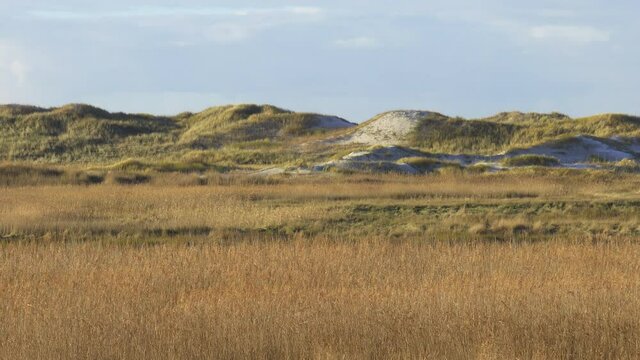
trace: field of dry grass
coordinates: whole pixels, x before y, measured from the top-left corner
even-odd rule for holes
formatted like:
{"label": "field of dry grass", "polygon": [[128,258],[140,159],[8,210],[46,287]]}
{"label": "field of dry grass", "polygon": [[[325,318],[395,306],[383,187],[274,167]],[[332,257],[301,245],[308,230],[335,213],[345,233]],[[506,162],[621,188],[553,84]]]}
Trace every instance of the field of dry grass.
{"label": "field of dry grass", "polygon": [[162,246],[141,248],[106,246],[92,244],[4,245],[0,254],[0,357],[8,359],[74,358],[79,359],[305,358],[478,358],[601,359],[636,358],[640,349],[640,248],[635,244],[584,245],[543,243],[518,245],[490,244],[440,245],[394,244],[384,241],[365,241],[348,244],[312,239],[289,242],[245,243],[232,245]]}
{"label": "field of dry grass", "polygon": [[457,240],[476,238],[511,240],[515,237],[542,238],[556,237],[639,236],[640,176],[633,174],[515,174],[455,174],[432,176],[325,176],[302,178],[213,178],[208,185],[192,185],[186,179],[192,175],[158,175],[150,184],[127,186],[114,184],[13,186],[1,188],[0,195],[0,236],[7,239],[58,240],[95,240],[101,238],[139,242],[156,241],[158,237],[207,241],[223,239],[286,238],[296,235],[309,236],[365,238],[372,236],[424,240]]}
{"label": "field of dry grass", "polygon": [[631,174],[573,173],[447,174],[435,176],[335,176],[263,179],[217,178],[197,186],[179,175],[165,174],[146,184],[0,186],[0,359],[265,358],[393,358],[502,359],[506,358],[565,359],[637,358],[640,353],[640,233],[640,176]]}

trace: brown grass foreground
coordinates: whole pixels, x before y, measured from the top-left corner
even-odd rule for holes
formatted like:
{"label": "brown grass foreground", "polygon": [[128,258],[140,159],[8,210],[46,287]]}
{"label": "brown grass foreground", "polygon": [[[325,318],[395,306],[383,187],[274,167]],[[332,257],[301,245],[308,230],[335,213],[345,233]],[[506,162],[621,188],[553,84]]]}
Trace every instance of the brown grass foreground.
{"label": "brown grass foreground", "polygon": [[373,241],[336,243],[318,239],[277,242],[187,246],[171,245],[138,248],[95,244],[13,244],[0,246],[0,359],[74,359],[311,358],[574,358],[635,358],[640,352],[640,247],[630,244],[505,244],[427,245]]}
{"label": "brown grass foreground", "polygon": [[45,185],[0,187],[0,359],[187,359],[198,358],[239,359],[326,358],[567,359],[638,358],[640,351],[640,227],[640,176],[633,174],[577,173],[511,173],[412,177],[388,176],[343,176],[296,178],[220,178],[205,185],[190,185],[168,173],[145,185]]}

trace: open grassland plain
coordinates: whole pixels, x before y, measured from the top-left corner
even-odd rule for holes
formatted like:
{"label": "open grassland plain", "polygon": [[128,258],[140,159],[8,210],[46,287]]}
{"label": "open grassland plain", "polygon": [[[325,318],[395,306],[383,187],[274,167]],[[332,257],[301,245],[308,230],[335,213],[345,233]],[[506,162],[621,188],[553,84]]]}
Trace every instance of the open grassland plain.
{"label": "open grassland plain", "polygon": [[0,235],[4,240],[71,241],[85,240],[136,243],[175,241],[184,242],[269,239],[288,239],[295,236],[309,236],[365,238],[375,236],[424,242],[482,240],[517,241],[569,237],[597,238],[606,236],[633,237],[640,235],[640,175],[598,171],[534,169],[519,171],[476,174],[457,171],[435,175],[414,176],[392,175],[342,175],[334,174],[290,177],[284,176],[268,177],[214,174],[207,175],[153,173],[116,175],[125,178],[144,177],[147,183],[133,186],[108,182],[98,185],[75,185],[74,179],[69,183],[48,184],[46,176],[41,183],[37,174],[30,178],[35,186],[16,186],[13,180],[5,179],[5,186],[0,189]]}
{"label": "open grassland plain", "polygon": [[640,174],[531,168],[505,173],[474,173],[454,171],[422,176],[329,174],[292,177],[259,177],[225,174],[144,173],[143,181],[109,181],[95,185],[71,169],[63,169],[54,177],[47,173],[0,172],[0,359],[262,358],[267,359],[329,358],[566,359],[638,358],[640,348]]}

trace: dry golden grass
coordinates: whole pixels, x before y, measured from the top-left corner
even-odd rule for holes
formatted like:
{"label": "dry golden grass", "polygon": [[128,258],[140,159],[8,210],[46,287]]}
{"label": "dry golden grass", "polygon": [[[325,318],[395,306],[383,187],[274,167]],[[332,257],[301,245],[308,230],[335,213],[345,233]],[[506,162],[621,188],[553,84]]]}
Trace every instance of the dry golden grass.
{"label": "dry golden grass", "polygon": [[640,351],[640,246],[629,244],[594,245],[545,243],[521,245],[490,244],[462,245],[424,245],[383,241],[362,241],[350,244],[307,239],[289,242],[243,243],[233,245],[165,246],[136,248],[87,244],[13,244],[0,247],[0,359],[91,359],[294,358],[392,358],[503,359],[507,358],[568,359],[636,358]]}
{"label": "dry golden grass", "polygon": [[640,176],[631,174],[531,174],[524,172],[504,175],[380,176],[339,176],[261,179],[218,176],[205,186],[194,186],[182,175],[166,174],[145,185],[49,185],[0,187],[0,359],[86,359],[297,358],[596,359],[636,358],[640,352],[640,211]]}
{"label": "dry golden grass", "polygon": [[465,234],[473,236],[487,232],[492,237],[495,233],[526,232],[546,233],[557,228],[569,233],[632,235],[640,231],[638,206],[640,179],[639,175],[621,175],[615,180],[600,177],[513,175],[386,176],[324,177],[259,179],[219,178],[212,185],[200,186],[181,185],[180,175],[169,174],[155,179],[153,184],[133,186],[109,185],[82,186],[74,185],[49,185],[0,188],[0,236],[18,238],[26,236],[62,238],[66,240],[90,239],[98,235],[156,236],[160,234],[179,235],[217,236],[223,233],[246,233],[250,239],[256,233],[271,235],[303,233],[318,235],[347,235],[365,237],[376,235],[415,236],[422,239],[426,233],[433,238]]}

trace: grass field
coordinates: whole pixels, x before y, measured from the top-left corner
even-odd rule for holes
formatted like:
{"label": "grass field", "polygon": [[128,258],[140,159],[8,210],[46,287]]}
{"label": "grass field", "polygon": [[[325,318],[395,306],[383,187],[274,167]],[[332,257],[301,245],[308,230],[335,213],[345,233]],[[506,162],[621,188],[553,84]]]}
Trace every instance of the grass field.
{"label": "grass field", "polygon": [[63,169],[65,174],[0,172],[0,359],[262,358],[266,359],[297,358],[596,359],[638,358],[640,342],[640,176],[632,173],[528,169],[496,174],[476,174],[458,171],[422,176],[328,174],[305,177],[255,177],[226,174],[144,173],[149,179],[135,186],[108,180],[96,185],[78,180],[78,170]]}

